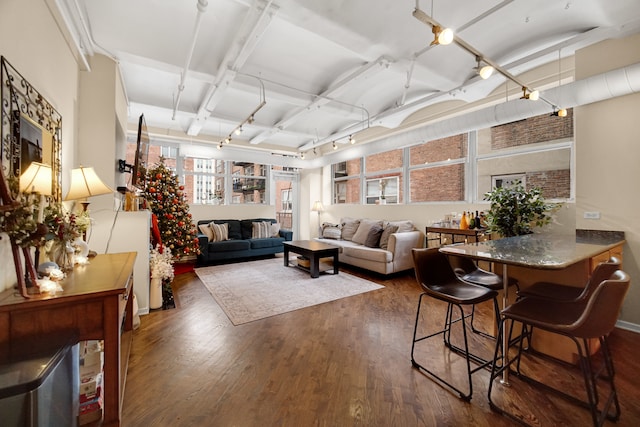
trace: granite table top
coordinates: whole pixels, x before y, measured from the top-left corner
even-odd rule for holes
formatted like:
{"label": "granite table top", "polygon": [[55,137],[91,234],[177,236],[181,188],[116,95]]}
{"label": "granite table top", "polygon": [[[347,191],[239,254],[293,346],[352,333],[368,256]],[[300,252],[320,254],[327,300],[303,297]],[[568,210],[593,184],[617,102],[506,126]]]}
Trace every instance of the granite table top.
{"label": "granite table top", "polygon": [[575,235],[533,234],[505,238],[475,243],[457,244],[440,247],[440,251],[448,255],[464,256],[479,260],[543,269],[562,269],[580,261],[596,256],[616,246],[624,243],[624,233],[593,230],[577,230]]}

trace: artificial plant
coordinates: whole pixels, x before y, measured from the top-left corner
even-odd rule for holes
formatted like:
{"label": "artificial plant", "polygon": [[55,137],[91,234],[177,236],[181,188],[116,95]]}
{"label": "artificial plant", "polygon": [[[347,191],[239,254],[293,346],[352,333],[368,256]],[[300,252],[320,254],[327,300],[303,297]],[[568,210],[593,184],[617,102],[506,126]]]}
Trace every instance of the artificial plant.
{"label": "artificial plant", "polygon": [[509,237],[534,233],[532,228],[545,226],[551,222],[551,214],[560,207],[561,203],[549,203],[545,201],[540,188],[534,187],[528,190],[518,181],[513,186],[496,188],[485,194],[484,199],[491,202],[491,207],[485,215],[485,221],[488,231],[499,234],[503,237]]}

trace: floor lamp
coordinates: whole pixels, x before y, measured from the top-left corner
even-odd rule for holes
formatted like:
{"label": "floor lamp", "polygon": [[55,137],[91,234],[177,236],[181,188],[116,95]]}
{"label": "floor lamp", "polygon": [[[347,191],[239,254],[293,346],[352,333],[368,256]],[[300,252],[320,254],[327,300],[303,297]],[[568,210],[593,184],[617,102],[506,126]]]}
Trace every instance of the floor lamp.
{"label": "floor lamp", "polygon": [[321,201],[315,201],[312,207],[312,211],[314,211],[318,213],[318,221],[319,237],[322,237],[322,231],[321,220],[320,215],[321,217],[321,212],[325,210]]}

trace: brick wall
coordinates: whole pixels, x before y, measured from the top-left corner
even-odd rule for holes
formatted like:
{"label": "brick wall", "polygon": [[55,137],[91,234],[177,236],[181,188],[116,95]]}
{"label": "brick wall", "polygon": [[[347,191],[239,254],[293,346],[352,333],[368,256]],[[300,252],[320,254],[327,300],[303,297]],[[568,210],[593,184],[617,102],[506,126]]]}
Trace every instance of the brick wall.
{"label": "brick wall", "polygon": [[462,134],[427,142],[423,144],[411,147],[410,150],[411,165],[418,165],[428,163],[443,161],[450,159],[456,159],[466,157],[467,153],[467,148],[468,134]]}
{"label": "brick wall", "polygon": [[546,114],[537,116],[523,120],[493,127],[491,129],[492,149],[495,150],[518,146],[550,141],[573,137],[573,109],[567,109],[567,117],[557,117]]}
{"label": "brick wall", "polygon": [[563,170],[559,170],[536,172],[530,172],[526,174],[526,188],[538,187],[542,189],[542,195],[545,199],[566,198],[570,197],[570,169],[565,169]]}
{"label": "brick wall", "polygon": [[372,155],[366,157],[366,172],[373,172],[401,168],[403,164],[403,149],[397,149]]}
{"label": "brick wall", "polygon": [[456,164],[454,165],[422,169],[411,171],[411,202],[440,201],[459,201],[464,199],[464,164]]}

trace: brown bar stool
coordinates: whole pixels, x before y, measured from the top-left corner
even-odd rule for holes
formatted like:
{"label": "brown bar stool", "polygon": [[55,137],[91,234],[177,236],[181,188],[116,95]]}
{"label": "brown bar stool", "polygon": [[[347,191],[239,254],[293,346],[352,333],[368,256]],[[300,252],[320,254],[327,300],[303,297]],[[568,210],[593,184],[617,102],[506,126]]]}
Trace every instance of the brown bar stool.
{"label": "brown bar stool", "polygon": [[[470,283],[488,288],[492,290],[499,291],[503,290],[503,278],[497,274],[480,268],[472,259],[467,257],[451,256],[449,261],[457,276],[463,280]],[[486,333],[474,327],[474,323],[475,305],[471,314],[471,328],[474,333],[480,334],[495,339],[495,336]],[[508,287],[515,286],[517,292],[519,291],[518,282],[510,277]],[[499,323],[500,319],[496,316],[496,322]]]}
{"label": "brown bar stool", "polygon": [[[621,413],[614,382],[614,367],[607,341],[607,337],[615,326],[622,304],[630,283],[629,275],[619,270],[596,285],[586,301],[574,301],[568,302],[544,300],[537,298],[523,298],[501,311],[504,319],[500,327],[501,333],[507,320],[521,322],[523,326],[518,354],[504,366],[498,366],[497,362],[501,360],[499,344],[496,345],[488,393],[489,404],[492,409],[520,423],[527,425],[524,420],[498,406],[492,399],[492,395],[494,380],[515,363],[517,368],[513,373],[524,381],[556,394],[571,402],[585,407],[590,410],[594,426],[601,426],[606,419],[617,421]],[[571,339],[576,345],[580,359],[580,366],[583,374],[588,402],[560,390],[521,373],[520,366],[522,351],[522,342],[526,335],[523,328],[527,325],[565,336]],[[604,366],[599,370],[594,370],[589,352],[588,340],[598,338]],[[605,399],[601,399],[598,392],[599,379],[609,388],[609,394]],[[608,413],[613,403],[614,414]],[[598,402],[605,402],[600,410]]]}
{"label": "brown bar stool", "polygon": [[[464,282],[456,276],[446,256],[439,252],[438,248],[421,249],[413,248],[412,252],[415,270],[416,278],[424,291],[420,296],[415,321],[411,354],[411,360],[414,367],[427,373],[434,379],[456,391],[463,400],[470,401],[473,391],[471,374],[488,367],[493,361],[484,359],[470,352],[465,321],[466,317],[462,305],[474,305],[483,302],[493,300],[494,309],[499,317],[499,311],[497,299],[497,292],[483,287]],[[417,362],[415,358],[415,343],[438,336],[442,334],[444,345],[449,349],[465,357],[467,370],[468,384],[468,393],[463,391]],[[425,295],[447,303],[447,311],[443,329],[425,336],[417,337],[422,302]],[[456,322],[462,326],[464,349],[451,343],[451,328]],[[454,318],[454,305],[459,309],[460,317]],[[478,366],[472,369],[470,362],[474,362]]]}
{"label": "brown bar stool", "polygon": [[592,273],[587,285],[583,288],[564,285],[551,282],[538,282],[524,289],[518,291],[518,296],[536,298],[559,301],[577,301],[579,300],[586,301],[597,285],[602,281],[610,277],[614,272],[620,268],[621,262],[617,257],[612,257],[607,261],[598,264]]}

